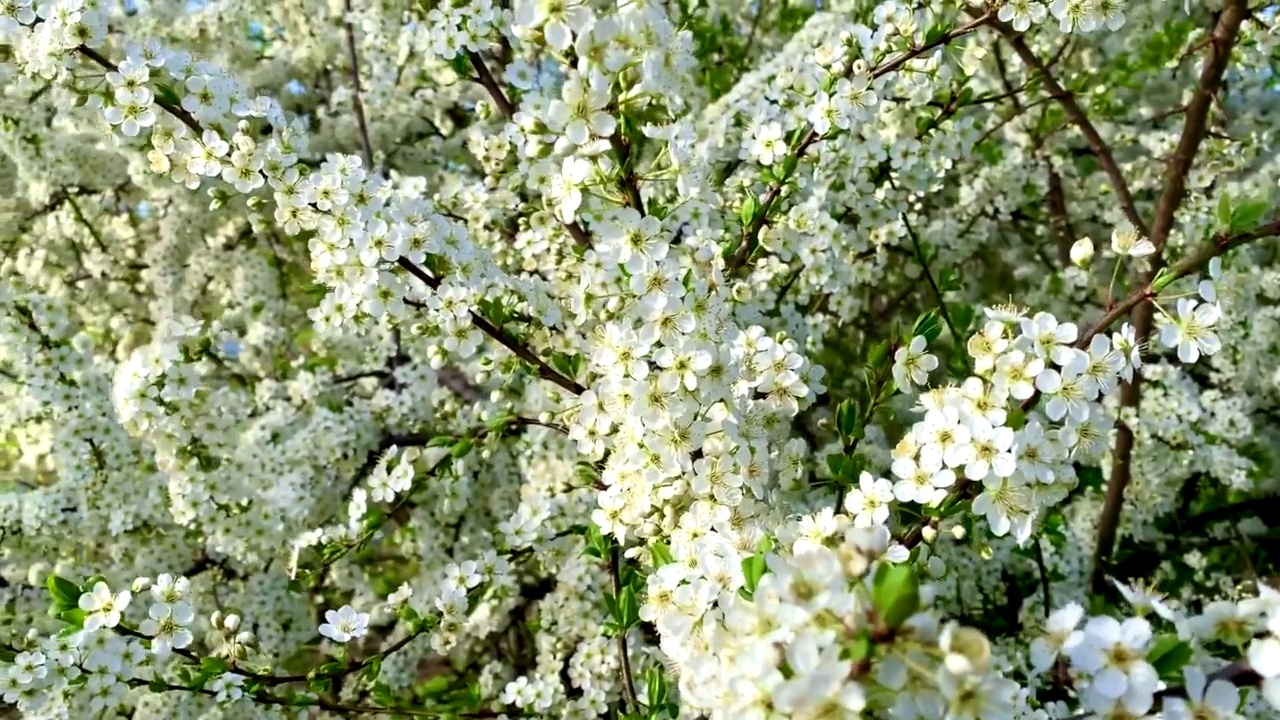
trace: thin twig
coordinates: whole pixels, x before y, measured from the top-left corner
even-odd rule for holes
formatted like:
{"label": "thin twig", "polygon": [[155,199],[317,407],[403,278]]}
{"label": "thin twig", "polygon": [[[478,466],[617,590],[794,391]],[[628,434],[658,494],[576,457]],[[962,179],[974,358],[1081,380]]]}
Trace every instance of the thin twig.
{"label": "thin twig", "polygon": [[[746,266],[758,244],[760,234],[768,221],[769,215],[790,178],[784,177],[773,181],[760,203],[759,210],[749,226],[744,229],[742,238],[727,266],[730,274],[739,274]],[[995,13],[988,11],[967,24],[943,34],[931,41],[912,48],[874,68],[869,75],[869,79],[874,80],[897,70],[915,58],[972,32],[987,23],[995,20]],[[798,162],[822,137],[811,124],[791,154]]]}
{"label": "thin twig", "polygon": [[1049,617],[1053,608],[1053,604],[1050,586],[1050,581],[1040,538],[1036,538],[1035,545],[1035,558],[1039,572],[1042,592],[1044,600],[1043,614],[1045,618]]}
{"label": "thin twig", "polygon": [[73,212],[77,219],[86,229],[102,253],[110,254],[102,237],[95,226],[86,217],[72,195],[68,194],[65,198],[65,202],[72,208]]}
{"label": "thin twig", "polygon": [[[620,660],[620,666],[622,678],[623,691],[628,707],[628,712],[634,713],[638,711],[639,705],[630,663],[627,636],[627,628],[619,628],[616,639]],[[612,582],[614,597],[620,600],[622,591],[620,549],[616,543],[610,549],[609,568]]]}
{"label": "thin twig", "polygon": [[941,315],[958,349],[962,345],[963,340],[949,313],[943,293],[932,273],[917,234],[904,213],[899,216],[913,245],[916,257],[921,267],[926,280],[934,296]]}
{"label": "thin twig", "polygon": [[357,122],[366,169],[372,173],[374,167],[373,163],[374,153],[362,101],[362,91],[361,87],[355,30],[350,18],[353,11],[352,0],[344,0],[344,21],[350,78],[353,86],[353,109]]}
{"label": "thin twig", "polygon": [[762,18],[766,14],[768,6],[768,0],[757,0],[757,9],[751,23],[747,38],[736,62],[740,67],[749,60]]}

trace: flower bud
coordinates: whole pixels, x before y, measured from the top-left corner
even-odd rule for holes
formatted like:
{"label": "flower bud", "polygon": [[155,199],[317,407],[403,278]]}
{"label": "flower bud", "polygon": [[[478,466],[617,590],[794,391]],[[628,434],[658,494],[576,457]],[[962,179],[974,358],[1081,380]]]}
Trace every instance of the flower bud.
{"label": "flower bud", "polygon": [[1093,241],[1087,236],[1076,241],[1072,246],[1070,250],[1070,258],[1072,263],[1081,268],[1087,268],[1091,262],[1095,252]]}
{"label": "flower bud", "polygon": [[138,577],[131,583],[131,591],[136,594],[145,591],[151,584],[151,579],[147,577]]}
{"label": "flower bud", "polygon": [[966,537],[967,533],[963,525],[956,525],[951,528],[951,534],[956,541],[961,541]]}
{"label": "flower bud", "polygon": [[226,616],[223,622],[223,627],[228,633],[233,633],[240,627],[240,617],[236,614],[233,613]]}
{"label": "flower bud", "polygon": [[923,540],[927,543],[931,543],[937,538],[937,529],[930,525],[927,525],[923,527],[921,532]]}

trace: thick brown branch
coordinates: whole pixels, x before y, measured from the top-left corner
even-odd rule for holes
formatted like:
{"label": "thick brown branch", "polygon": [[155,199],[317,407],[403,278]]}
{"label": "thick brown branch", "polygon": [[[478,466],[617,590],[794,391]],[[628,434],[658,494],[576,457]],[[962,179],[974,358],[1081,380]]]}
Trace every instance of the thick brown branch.
{"label": "thick brown branch", "polygon": [[[1150,238],[1157,250],[1147,282],[1148,289],[1163,265],[1162,252],[1185,194],[1186,180],[1208,128],[1208,114],[1222,81],[1238,31],[1249,10],[1244,0],[1231,0],[1223,10],[1211,34],[1208,53],[1193,97],[1186,110],[1183,128],[1173,156],[1167,166],[1164,185],[1151,228]],[[1115,542],[1126,489],[1132,476],[1132,456],[1135,440],[1133,431],[1123,419],[1119,419],[1107,492],[1099,522],[1098,537],[1093,559],[1092,586],[1097,593],[1105,589],[1107,570]],[[1139,343],[1145,343],[1150,336],[1154,321],[1154,308],[1149,302],[1140,302],[1130,317]],[[1140,406],[1142,374],[1136,373],[1131,382],[1122,385],[1120,395],[1121,411]]]}

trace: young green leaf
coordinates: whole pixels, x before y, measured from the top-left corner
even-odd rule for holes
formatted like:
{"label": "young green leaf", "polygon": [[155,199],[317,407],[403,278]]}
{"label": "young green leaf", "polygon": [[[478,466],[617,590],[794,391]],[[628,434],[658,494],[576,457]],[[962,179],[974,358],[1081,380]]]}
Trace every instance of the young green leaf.
{"label": "young green leaf", "polygon": [[915,567],[908,565],[895,565],[886,563],[881,565],[877,570],[873,580],[872,591],[872,603],[880,622],[888,629],[896,630],[920,608],[919,578]]}

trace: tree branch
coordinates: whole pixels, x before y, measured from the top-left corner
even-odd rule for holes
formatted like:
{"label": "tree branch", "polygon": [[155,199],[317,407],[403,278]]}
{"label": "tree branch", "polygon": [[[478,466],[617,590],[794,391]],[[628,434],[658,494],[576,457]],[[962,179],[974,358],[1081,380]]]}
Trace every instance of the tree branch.
{"label": "tree branch", "polygon": [[[476,72],[479,83],[484,87],[495,104],[503,115],[509,120],[514,116],[515,108],[493,76],[483,58],[478,52],[468,51],[467,56],[473,68]],[[568,223],[562,223],[576,244],[583,249],[590,248],[592,244],[590,235],[576,220]]]}
{"label": "tree branch", "polygon": [[[495,325],[473,309],[470,313],[474,323],[478,328],[536,368],[540,377],[550,380],[576,395],[583,393],[585,388],[573,380],[562,375],[540,360],[531,350],[520,343],[508,333]],[[198,135],[203,134],[203,128],[197,119],[180,107],[157,99],[158,104],[189,127]],[[430,288],[435,289],[441,284],[441,280],[433,277],[408,259],[400,258],[396,263],[427,284]],[[77,46],[77,52],[108,70],[116,70],[117,66],[99,53],[85,45]]]}
{"label": "tree branch", "polygon": [[[1200,75],[1196,91],[1186,110],[1182,133],[1166,171],[1164,184],[1149,237],[1157,250],[1146,284],[1149,291],[1158,273],[1163,267],[1162,253],[1185,193],[1186,180],[1208,127],[1208,114],[1223,78],[1238,31],[1249,10],[1244,0],[1229,0],[1210,36],[1209,51]],[[1117,420],[1117,431],[1111,471],[1098,529],[1098,538],[1094,553],[1091,585],[1096,593],[1105,590],[1107,568],[1113,551],[1126,490],[1132,476],[1132,456],[1135,440],[1134,433],[1121,415]],[[1140,346],[1150,337],[1154,321],[1154,307],[1149,303],[1140,301],[1130,317]],[[1135,409],[1140,405],[1142,376],[1138,371],[1131,382],[1122,385],[1120,393],[1121,413],[1127,408]]]}

